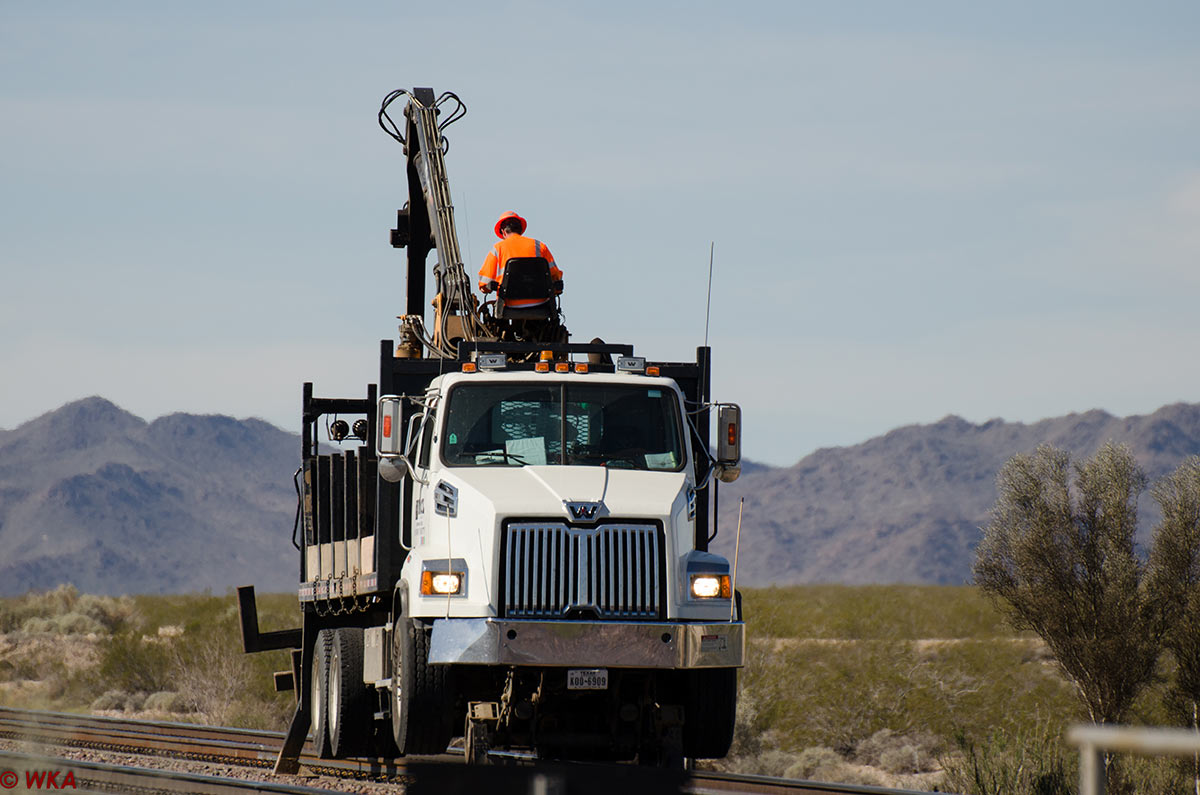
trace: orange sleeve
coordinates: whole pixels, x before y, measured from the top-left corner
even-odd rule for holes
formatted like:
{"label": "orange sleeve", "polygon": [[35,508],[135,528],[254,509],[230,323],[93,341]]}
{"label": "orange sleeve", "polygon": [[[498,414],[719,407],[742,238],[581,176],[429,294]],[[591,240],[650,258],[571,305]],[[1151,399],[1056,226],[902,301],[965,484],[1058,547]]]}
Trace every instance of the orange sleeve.
{"label": "orange sleeve", "polygon": [[552,253],[545,243],[540,243],[541,252],[550,265],[550,269],[551,275],[554,280],[563,280],[563,275],[561,270],[557,265]]}
{"label": "orange sleeve", "polygon": [[496,248],[494,245],[486,257],[482,267],[479,273],[479,284],[481,287],[491,281],[495,281],[499,261],[496,252]]}

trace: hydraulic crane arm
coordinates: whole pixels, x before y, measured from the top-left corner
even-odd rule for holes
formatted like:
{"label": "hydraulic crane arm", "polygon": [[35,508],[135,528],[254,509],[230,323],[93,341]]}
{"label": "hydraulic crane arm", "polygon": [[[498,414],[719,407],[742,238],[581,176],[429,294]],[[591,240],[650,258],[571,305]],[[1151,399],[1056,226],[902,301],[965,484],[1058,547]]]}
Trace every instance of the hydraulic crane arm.
{"label": "hydraulic crane arm", "polygon": [[[465,115],[465,106],[456,95],[447,91],[435,100],[431,88],[414,88],[411,92],[401,89],[390,93],[384,100],[379,113],[380,126],[405,147],[409,197],[406,207],[398,212],[397,228],[392,230],[392,246],[408,248],[406,313],[402,318],[401,332],[419,356],[422,343],[435,356],[455,357],[458,342],[492,338],[479,316],[479,303],[471,291],[472,284],[463,265],[455,226],[454,211],[444,159],[446,143],[441,130]],[[432,337],[426,334],[424,326],[425,261],[430,250],[437,250],[437,260],[433,269],[436,291],[434,299],[435,319]],[[405,129],[403,134],[387,112],[388,106],[400,96],[409,97],[404,111]],[[453,108],[439,125],[438,116],[443,106]]]}

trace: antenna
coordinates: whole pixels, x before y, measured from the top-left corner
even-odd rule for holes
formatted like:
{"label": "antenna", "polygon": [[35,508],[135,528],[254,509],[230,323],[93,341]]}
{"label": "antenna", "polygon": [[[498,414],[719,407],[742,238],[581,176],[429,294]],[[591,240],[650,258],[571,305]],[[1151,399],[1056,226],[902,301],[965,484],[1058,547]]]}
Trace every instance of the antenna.
{"label": "antenna", "polygon": [[715,241],[710,241],[710,261],[709,266],[706,311],[705,331],[704,344],[708,348],[709,330],[709,324],[711,305],[711,292]]}

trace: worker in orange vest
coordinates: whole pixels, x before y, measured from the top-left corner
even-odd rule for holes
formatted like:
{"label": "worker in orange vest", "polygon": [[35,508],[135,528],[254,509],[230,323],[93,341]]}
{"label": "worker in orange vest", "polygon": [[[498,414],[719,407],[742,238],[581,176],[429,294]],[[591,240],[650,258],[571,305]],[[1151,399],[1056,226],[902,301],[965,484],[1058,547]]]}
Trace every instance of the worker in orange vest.
{"label": "worker in orange vest", "polygon": [[[495,233],[500,239],[489,252],[479,273],[479,287],[484,294],[497,290],[503,278],[504,265],[510,258],[523,257],[542,257],[547,259],[556,291],[561,294],[563,287],[563,275],[547,246],[539,240],[523,235],[528,223],[515,212],[510,211],[501,215],[494,228]],[[505,304],[512,307],[527,307],[542,304],[545,300],[527,299],[506,299]]]}

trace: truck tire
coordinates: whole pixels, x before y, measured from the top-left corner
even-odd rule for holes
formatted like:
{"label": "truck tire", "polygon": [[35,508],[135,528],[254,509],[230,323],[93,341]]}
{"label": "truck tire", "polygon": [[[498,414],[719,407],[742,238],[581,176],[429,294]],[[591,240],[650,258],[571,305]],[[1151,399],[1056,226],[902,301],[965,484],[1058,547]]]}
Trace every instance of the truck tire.
{"label": "truck tire", "polygon": [[332,753],[337,759],[367,754],[373,720],[370,692],[362,680],[363,670],[363,629],[354,627],[342,627],[334,631],[328,678],[328,731]]}
{"label": "truck tire", "polygon": [[684,705],[683,754],[689,758],[722,758],[726,756],[732,743],[736,717],[737,695],[737,668],[714,668],[687,671],[684,675]]}
{"label": "truck tire", "polygon": [[328,729],[328,681],[329,661],[333,640],[333,634],[329,629],[318,631],[313,652],[310,686],[310,719],[312,736],[315,749],[319,758],[332,758],[332,751]]}
{"label": "truck tire", "polygon": [[393,622],[392,645],[393,670],[392,675],[391,706],[393,737],[400,755],[438,754],[445,751],[453,735],[453,718],[446,666],[429,665],[427,661],[431,630],[421,622],[408,617],[405,608]]}

